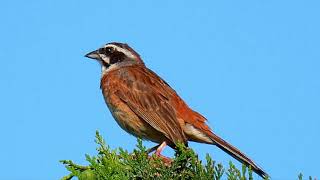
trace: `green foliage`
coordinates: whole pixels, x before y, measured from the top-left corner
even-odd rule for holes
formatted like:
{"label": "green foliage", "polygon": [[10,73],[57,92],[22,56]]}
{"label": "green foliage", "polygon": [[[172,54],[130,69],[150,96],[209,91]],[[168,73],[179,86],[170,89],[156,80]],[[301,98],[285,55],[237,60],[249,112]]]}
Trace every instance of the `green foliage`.
{"label": "green foliage", "polygon": [[[160,158],[154,155],[150,156],[147,154],[147,150],[145,146],[143,146],[142,141],[138,139],[136,149],[131,153],[121,148],[112,151],[109,146],[107,146],[104,140],[98,132],[96,132],[96,138],[95,142],[99,145],[97,149],[98,153],[96,156],[92,156],[86,155],[86,159],[90,164],[87,166],[78,165],[69,160],[63,160],[61,161],[71,173],[61,179],[63,180],[69,180],[76,177],[80,180],[106,180],[110,179],[114,180],[137,179],[187,179],[216,180],[222,179],[235,180],[253,180],[252,170],[243,165],[241,171],[238,169],[230,162],[227,170],[220,164],[218,164],[207,154],[205,163],[202,163],[192,149],[188,148],[181,144],[177,145],[177,150],[171,163],[166,163]],[[302,180],[302,175],[298,177]]]}
{"label": "green foliage", "polygon": [[[298,178],[299,180],[303,180],[303,174],[301,173],[299,173]],[[312,180],[312,178],[313,177],[309,176],[309,180]],[[316,180],[316,179],[317,178],[313,179]]]}

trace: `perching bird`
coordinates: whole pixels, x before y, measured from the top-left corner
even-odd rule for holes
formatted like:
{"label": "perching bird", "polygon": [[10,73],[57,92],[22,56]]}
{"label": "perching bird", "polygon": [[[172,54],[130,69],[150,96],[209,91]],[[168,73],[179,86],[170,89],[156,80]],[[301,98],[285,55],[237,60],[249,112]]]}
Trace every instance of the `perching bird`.
{"label": "perching bird", "polygon": [[87,58],[95,59],[101,64],[102,70],[101,82],[100,86],[106,103],[116,121],[122,129],[135,136],[144,139],[160,144],[152,149],[157,149],[156,154],[160,155],[161,151],[167,145],[175,149],[176,143],[180,142],[187,145],[188,141],[192,141],[215,145],[242,163],[252,167],[252,170],[262,177],[268,176],[262,169],[242,152],[212,132],[206,123],[206,118],[190,108],[168,84],[154,72],[146,67],[139,54],[126,44],[114,42],[107,44],[100,48],[85,55]]}

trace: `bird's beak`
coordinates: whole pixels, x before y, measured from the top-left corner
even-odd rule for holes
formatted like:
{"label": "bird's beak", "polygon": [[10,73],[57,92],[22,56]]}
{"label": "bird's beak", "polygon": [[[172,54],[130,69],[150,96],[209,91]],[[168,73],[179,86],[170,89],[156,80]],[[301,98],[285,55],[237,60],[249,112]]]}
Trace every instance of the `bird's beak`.
{"label": "bird's beak", "polygon": [[100,58],[99,54],[97,50],[93,51],[85,55],[85,57],[98,60]]}

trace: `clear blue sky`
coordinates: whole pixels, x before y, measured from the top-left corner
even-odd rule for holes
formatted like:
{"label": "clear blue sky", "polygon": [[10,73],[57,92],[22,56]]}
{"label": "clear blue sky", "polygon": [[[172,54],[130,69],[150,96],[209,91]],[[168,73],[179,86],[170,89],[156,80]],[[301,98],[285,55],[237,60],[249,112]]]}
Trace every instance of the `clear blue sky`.
{"label": "clear blue sky", "polygon": [[[0,103],[0,128],[1,148],[0,179],[19,180],[57,179],[68,173],[58,161],[62,159],[71,159],[78,163],[85,163],[84,153],[95,154],[94,134],[97,128],[112,148],[123,146],[132,151],[136,142],[135,138],[121,130],[111,116],[105,105],[99,88],[100,68],[98,64],[85,58],[84,54],[110,41],[126,42],[140,53],[148,67],[155,71],[173,86],[191,107],[206,116],[215,132],[250,156],[275,179],[295,179],[300,172],[320,178],[320,142],[320,46],[319,1],[274,0],[266,1],[213,1],[191,2],[163,0],[159,2],[123,0],[94,1],[64,0],[39,1],[31,0],[26,1],[6,0],[1,2],[0,11],[0,80],[1,84]],[[190,143],[202,159],[206,153],[211,154],[216,160],[225,164],[232,158],[213,146]],[[171,154],[172,150],[166,149],[166,154]],[[144,145],[153,146],[152,142]]]}

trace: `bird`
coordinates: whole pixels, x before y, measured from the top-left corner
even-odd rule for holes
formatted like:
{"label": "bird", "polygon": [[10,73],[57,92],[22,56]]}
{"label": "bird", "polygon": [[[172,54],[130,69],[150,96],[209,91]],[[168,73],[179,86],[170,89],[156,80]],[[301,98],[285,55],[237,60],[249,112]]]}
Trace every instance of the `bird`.
{"label": "bird", "polygon": [[106,44],[94,51],[87,53],[85,57],[98,61],[101,66],[101,74],[100,87],[106,104],[115,120],[121,128],[130,134],[139,138],[157,143],[158,145],[152,148],[156,155],[161,155],[162,150],[168,145],[175,150],[177,143],[182,143],[187,146],[189,141],[215,145],[222,150],[247,166],[251,166],[253,171],[263,178],[268,177],[268,174],[246,155],[238,149],[214,133],[206,123],[207,119],[204,116],[190,108],[186,103],[168,83],[146,66],[139,54],[126,43],[114,42]]}

